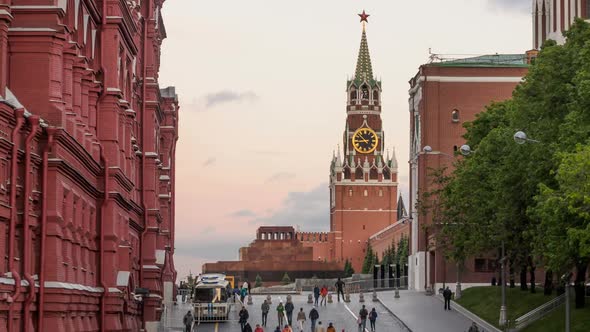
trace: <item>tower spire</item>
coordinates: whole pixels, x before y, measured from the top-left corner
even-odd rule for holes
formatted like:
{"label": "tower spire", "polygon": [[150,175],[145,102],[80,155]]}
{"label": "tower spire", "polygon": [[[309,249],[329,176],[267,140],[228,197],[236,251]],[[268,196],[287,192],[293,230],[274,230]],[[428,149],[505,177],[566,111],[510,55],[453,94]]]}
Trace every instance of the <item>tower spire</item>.
{"label": "tower spire", "polygon": [[364,81],[368,82],[374,79],[373,74],[367,39],[366,34],[365,24],[369,22],[367,19],[370,15],[366,14],[364,10],[362,14],[358,14],[361,18],[363,26],[361,41],[357,62],[355,74],[355,80],[359,81]]}

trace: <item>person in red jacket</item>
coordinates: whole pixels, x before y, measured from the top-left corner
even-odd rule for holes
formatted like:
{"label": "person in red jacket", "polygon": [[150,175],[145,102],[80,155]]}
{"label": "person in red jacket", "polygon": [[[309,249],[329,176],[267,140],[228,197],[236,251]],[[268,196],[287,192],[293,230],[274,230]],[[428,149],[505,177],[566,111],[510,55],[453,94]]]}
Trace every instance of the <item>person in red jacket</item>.
{"label": "person in red jacket", "polygon": [[256,328],[255,328],[254,332],[264,332],[263,328],[259,325],[261,324],[256,324]]}

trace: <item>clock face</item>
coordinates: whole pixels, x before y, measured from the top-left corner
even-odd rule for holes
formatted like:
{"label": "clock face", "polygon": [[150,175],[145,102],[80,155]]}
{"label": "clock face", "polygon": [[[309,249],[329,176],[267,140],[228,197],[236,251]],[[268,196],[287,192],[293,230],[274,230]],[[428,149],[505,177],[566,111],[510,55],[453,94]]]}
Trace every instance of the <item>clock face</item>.
{"label": "clock face", "polygon": [[372,129],[368,128],[358,128],[353,135],[352,139],[352,143],[355,150],[360,153],[366,154],[371,153],[377,148],[378,142],[378,137],[376,133]]}

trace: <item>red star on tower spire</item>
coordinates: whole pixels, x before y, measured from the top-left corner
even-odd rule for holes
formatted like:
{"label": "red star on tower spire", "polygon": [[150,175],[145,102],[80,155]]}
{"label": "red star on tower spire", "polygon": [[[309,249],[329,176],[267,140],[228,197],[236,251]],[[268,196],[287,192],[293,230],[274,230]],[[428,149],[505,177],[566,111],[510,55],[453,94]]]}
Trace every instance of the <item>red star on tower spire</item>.
{"label": "red star on tower spire", "polygon": [[363,12],[360,14],[357,15],[361,17],[360,22],[367,22],[368,24],[368,17],[371,15],[367,14],[366,13],[364,9]]}

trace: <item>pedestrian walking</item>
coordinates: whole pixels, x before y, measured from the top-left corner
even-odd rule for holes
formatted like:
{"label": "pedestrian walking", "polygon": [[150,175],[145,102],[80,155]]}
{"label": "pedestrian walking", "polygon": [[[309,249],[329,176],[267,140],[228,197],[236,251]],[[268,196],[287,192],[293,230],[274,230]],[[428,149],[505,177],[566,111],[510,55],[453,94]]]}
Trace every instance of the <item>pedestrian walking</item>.
{"label": "pedestrian walking", "polygon": [[240,299],[243,305],[244,301],[244,300],[247,294],[247,288],[243,287],[241,290],[240,295]]}
{"label": "pedestrian walking", "polygon": [[263,328],[259,325],[261,324],[256,324],[256,328],[255,328],[254,332],[264,332]]}
{"label": "pedestrian walking", "polygon": [[345,286],[345,284],[339,277],[335,285],[337,290],[338,302],[340,302],[340,296],[342,293],[342,297],[344,301],[344,295],[343,291]]}
{"label": "pedestrian walking", "polygon": [[185,326],[185,330],[186,332],[190,332],[194,318],[191,311],[189,310],[185,316],[183,318],[183,325]]}
{"label": "pedestrian walking", "polygon": [[285,325],[283,330],[281,331],[284,332],[293,332],[290,326],[291,325]]}
{"label": "pedestrian walking", "polygon": [[311,331],[315,331],[316,326],[316,322],[319,318],[319,314],[315,307],[313,308],[312,308],[309,314],[309,317],[311,321]]}
{"label": "pedestrian walking", "polygon": [[368,316],[368,312],[364,304],[359,312],[359,317],[360,321],[359,328],[359,332],[361,332],[365,331],[366,327],[366,321]]}
{"label": "pedestrian walking", "polygon": [[325,328],[323,326],[321,321],[319,321],[317,326],[315,330],[315,332],[325,332]]}
{"label": "pedestrian walking", "polygon": [[270,305],[269,305],[267,300],[264,300],[264,301],[261,306],[262,316],[262,326],[266,327],[267,325],[267,320],[268,314],[270,310]]}
{"label": "pedestrian walking", "polygon": [[247,323],[248,317],[249,319],[249,314],[246,308],[244,307],[243,306],[239,313],[239,322],[241,327],[241,331],[244,332],[246,331],[244,330]]}
{"label": "pedestrian walking", "polygon": [[336,332],[335,326],[334,328],[332,321],[331,323],[330,321],[328,328],[327,326],[326,332]]}
{"label": "pedestrian walking", "polygon": [[244,327],[243,332],[253,332],[252,329],[252,328],[249,323],[246,322],[245,326]]}
{"label": "pedestrian walking", "polygon": [[445,290],[443,291],[444,305],[444,310],[451,310],[450,303],[452,295],[452,293],[449,287],[447,286]]}
{"label": "pedestrian walking", "polygon": [[283,305],[281,301],[276,308],[277,312],[279,327],[280,329],[280,326],[283,326],[284,320],[285,307]]}
{"label": "pedestrian walking", "polygon": [[321,306],[323,302],[324,307],[325,306],[327,301],[326,300],[327,295],[328,293],[328,289],[326,285],[323,285],[321,289],[320,290],[321,299],[320,304]]}
{"label": "pedestrian walking", "polygon": [[318,302],[320,294],[320,288],[316,285],[313,290],[314,298],[314,306],[318,306]]}
{"label": "pedestrian walking", "polygon": [[288,299],[286,304],[285,305],[285,310],[287,317],[288,325],[292,326],[292,319],[294,308],[294,306],[291,299]]}
{"label": "pedestrian walking", "polygon": [[281,332],[281,330],[279,326],[277,326],[275,330],[272,332]]}
{"label": "pedestrian walking", "polygon": [[371,330],[371,332],[375,332],[376,326],[376,320],[378,316],[377,312],[376,312],[375,308],[372,308],[371,312],[369,314],[369,318]]}
{"label": "pedestrian walking", "polygon": [[306,316],[304,310],[303,312],[303,308],[300,308],[300,312],[298,312],[297,319],[299,330],[299,331],[303,331],[303,327],[306,320]]}

